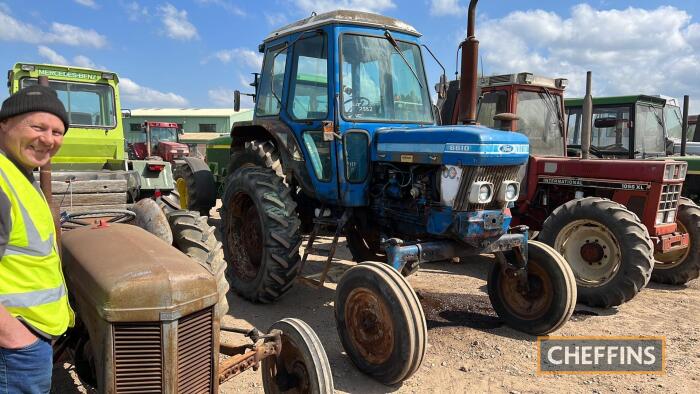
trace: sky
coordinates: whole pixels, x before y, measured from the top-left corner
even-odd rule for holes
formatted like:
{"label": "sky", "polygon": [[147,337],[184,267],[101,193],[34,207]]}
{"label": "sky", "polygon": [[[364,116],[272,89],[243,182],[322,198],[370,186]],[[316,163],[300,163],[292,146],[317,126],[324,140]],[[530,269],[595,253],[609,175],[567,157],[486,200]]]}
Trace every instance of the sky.
{"label": "sky", "polygon": [[[447,70],[448,79],[454,78],[457,47],[466,34],[466,0],[204,0],[180,1],[82,0],[0,0],[0,66],[7,70],[18,61],[62,64],[110,70],[119,74],[123,108],[232,108],[234,89],[250,92],[251,73],[259,71],[262,59],[256,48],[269,31],[312,14],[339,8],[374,12],[400,19],[412,25],[423,34],[422,41],[430,47]],[[588,1],[548,0],[529,1],[509,0],[482,0],[477,9],[476,37],[480,42],[480,68],[488,75],[528,71],[547,76],[568,78],[567,98],[582,96],[585,88],[585,71],[593,71],[593,96],[633,94],[663,94],[681,99],[686,94],[691,96],[691,114],[700,112],[700,1],[631,1],[597,0]],[[429,56],[424,55],[431,87],[439,78],[442,69]],[[7,88],[0,90],[0,101],[8,96]]]}

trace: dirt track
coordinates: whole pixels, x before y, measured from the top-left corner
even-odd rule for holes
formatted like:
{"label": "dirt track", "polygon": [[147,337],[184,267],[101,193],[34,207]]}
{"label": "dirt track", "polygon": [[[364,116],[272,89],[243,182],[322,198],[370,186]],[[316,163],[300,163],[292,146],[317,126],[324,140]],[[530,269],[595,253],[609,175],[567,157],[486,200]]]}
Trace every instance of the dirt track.
{"label": "dirt track", "polygon": [[[423,364],[416,374],[399,386],[387,387],[358,372],[344,353],[335,329],[333,302],[335,284],[331,283],[319,290],[298,283],[279,301],[270,305],[254,305],[233,294],[229,294],[230,311],[225,324],[266,329],[275,321],[285,317],[300,317],[313,327],[322,341],[332,366],[336,391],[353,393],[416,392],[434,393],[493,392],[499,393],[558,392],[602,393],[609,392],[663,392],[700,393],[700,284],[700,280],[693,281],[687,286],[672,287],[652,284],[633,300],[617,309],[599,310],[578,305],[574,317],[555,335],[665,335],[667,340],[667,372],[666,376],[644,375],[578,375],[536,376],[536,338],[520,333],[502,325],[491,308],[484,281],[492,258],[483,256],[460,264],[441,263],[426,265],[408,280],[418,293],[428,321],[429,348]],[[222,393],[262,393],[260,372],[247,371],[220,387]],[[78,392],[69,369],[55,369],[58,392]],[[338,259],[348,259],[347,249],[343,245],[338,252]],[[340,260],[337,266],[340,271],[354,264],[346,260]]]}

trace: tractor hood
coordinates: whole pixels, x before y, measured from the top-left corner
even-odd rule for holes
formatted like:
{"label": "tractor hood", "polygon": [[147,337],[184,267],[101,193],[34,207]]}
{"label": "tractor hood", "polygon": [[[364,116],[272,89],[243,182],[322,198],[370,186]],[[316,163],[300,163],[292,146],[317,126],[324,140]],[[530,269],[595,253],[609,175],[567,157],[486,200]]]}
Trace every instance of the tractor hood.
{"label": "tractor hood", "polygon": [[62,236],[62,262],[68,288],[81,319],[93,320],[100,319],[110,322],[129,321],[161,321],[174,320],[215,304],[218,298],[215,279],[205,268],[176,249],[150,233],[136,226],[124,224],[111,224],[107,226],[87,226],[65,232]]}
{"label": "tractor hood", "polygon": [[525,135],[513,132],[499,131],[480,126],[432,126],[416,128],[379,128],[375,134],[372,155],[373,161],[382,161],[423,164],[435,164],[477,166],[508,165],[522,165],[527,163],[529,152],[528,140]]}
{"label": "tractor hood", "polygon": [[163,146],[165,149],[170,150],[179,150],[188,151],[189,147],[185,144],[179,143],[180,142],[166,141],[160,141],[159,144]]}

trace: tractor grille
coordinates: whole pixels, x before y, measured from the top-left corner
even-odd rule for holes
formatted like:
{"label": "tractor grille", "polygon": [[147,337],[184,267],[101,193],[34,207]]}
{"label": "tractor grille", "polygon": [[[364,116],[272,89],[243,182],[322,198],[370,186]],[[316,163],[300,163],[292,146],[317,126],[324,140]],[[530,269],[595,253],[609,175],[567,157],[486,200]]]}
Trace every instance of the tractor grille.
{"label": "tractor grille", "polygon": [[182,318],[179,323],[178,332],[178,393],[211,393],[212,387],[213,361],[212,357],[213,341],[213,328],[212,324],[213,310],[210,308]]}
{"label": "tractor grille", "polygon": [[666,223],[671,223],[675,222],[675,216],[678,206],[678,202],[680,197],[682,186],[681,184],[667,184],[662,187],[659,206],[658,215],[664,219],[660,222],[657,218],[657,224]]}
{"label": "tractor grille", "polygon": [[[484,167],[464,166],[463,173],[459,189],[455,200],[454,209],[458,211],[470,211],[494,209],[497,210],[502,209],[505,203],[497,199],[502,182],[506,180],[517,180],[517,176],[520,166],[488,166]],[[492,183],[494,187],[494,196],[490,203],[484,204],[470,204],[468,200],[469,189],[472,184],[478,181],[484,181]]]}
{"label": "tractor grille", "polygon": [[116,389],[118,393],[154,393],[162,392],[163,372],[163,364],[161,340],[161,325],[159,321],[155,323],[135,324],[115,324],[114,329],[114,356]]}

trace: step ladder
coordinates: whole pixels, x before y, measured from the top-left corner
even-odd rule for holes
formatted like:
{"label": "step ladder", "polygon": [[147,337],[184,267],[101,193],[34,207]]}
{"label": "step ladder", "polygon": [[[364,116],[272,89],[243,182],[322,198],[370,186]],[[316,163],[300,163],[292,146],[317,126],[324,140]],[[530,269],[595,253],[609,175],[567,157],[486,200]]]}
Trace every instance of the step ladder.
{"label": "step ladder", "polygon": [[[346,210],[340,218],[333,218],[317,217],[313,219],[314,225],[313,229],[309,236],[301,262],[299,272],[302,273],[308,258],[309,254],[319,255],[327,257],[324,264],[319,280],[311,277],[298,276],[300,281],[313,287],[320,288],[324,284],[334,256],[336,251],[338,240],[349,218],[349,210]],[[331,229],[334,233],[334,237],[329,249],[323,249],[315,248],[314,245],[316,238],[323,229]]]}

